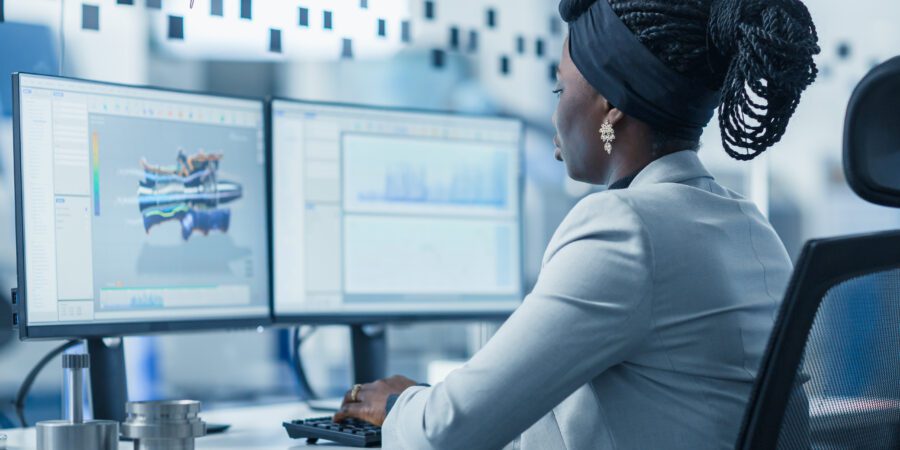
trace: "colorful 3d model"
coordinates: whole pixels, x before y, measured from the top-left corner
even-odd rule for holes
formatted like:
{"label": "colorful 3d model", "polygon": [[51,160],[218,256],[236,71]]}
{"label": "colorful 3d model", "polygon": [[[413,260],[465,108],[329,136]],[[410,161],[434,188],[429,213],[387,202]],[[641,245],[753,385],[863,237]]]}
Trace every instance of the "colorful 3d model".
{"label": "colorful 3d model", "polygon": [[145,178],[140,181],[138,192],[139,207],[143,217],[145,230],[149,233],[153,226],[169,221],[177,221],[181,224],[182,238],[187,241],[195,231],[207,235],[212,229],[227,233],[230,221],[231,210],[220,206],[236,201],[242,197],[242,186],[237,183],[218,179],[217,172],[224,155],[218,154],[207,154],[202,149],[193,155],[187,156],[182,149],[179,149],[175,166],[152,166],[142,159],[141,163]]}

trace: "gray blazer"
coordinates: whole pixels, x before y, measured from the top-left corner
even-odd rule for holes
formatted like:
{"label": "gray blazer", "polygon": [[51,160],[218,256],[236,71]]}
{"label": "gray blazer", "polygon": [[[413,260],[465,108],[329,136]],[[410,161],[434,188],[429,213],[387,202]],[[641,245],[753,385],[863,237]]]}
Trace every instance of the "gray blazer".
{"label": "gray blazer", "polygon": [[754,205],[716,183],[692,150],[661,157],[641,171],[628,189],[593,194],[580,201],[565,218],[548,245],[536,287],[490,341],[467,364],[433,387],[413,387],[400,395],[383,425],[384,448],[419,449],[492,449],[504,447],[527,449],[733,449],[751,387],[793,266],[776,233]]}

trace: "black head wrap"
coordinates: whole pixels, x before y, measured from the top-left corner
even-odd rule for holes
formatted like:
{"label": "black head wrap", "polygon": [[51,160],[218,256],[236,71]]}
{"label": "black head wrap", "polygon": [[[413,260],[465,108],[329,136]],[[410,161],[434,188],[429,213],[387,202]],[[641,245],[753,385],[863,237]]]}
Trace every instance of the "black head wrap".
{"label": "black head wrap", "polygon": [[688,140],[698,140],[720,102],[720,94],[690,79],[668,67],[646,48],[618,17],[610,6],[607,0],[577,1],[562,1],[560,8],[563,19],[570,20],[569,49],[573,62],[588,82],[617,108],[628,114],[673,137]]}
{"label": "black head wrap", "polygon": [[615,106],[627,114],[643,121],[668,138],[696,141],[718,107],[723,146],[730,156],[743,160],[753,159],[780,140],[804,90],[815,80],[817,71],[813,56],[819,52],[816,30],[808,11],[800,0],[708,0],[692,2],[672,0],[562,0],[559,8],[561,17],[570,24],[569,49],[574,64],[589,83]]}

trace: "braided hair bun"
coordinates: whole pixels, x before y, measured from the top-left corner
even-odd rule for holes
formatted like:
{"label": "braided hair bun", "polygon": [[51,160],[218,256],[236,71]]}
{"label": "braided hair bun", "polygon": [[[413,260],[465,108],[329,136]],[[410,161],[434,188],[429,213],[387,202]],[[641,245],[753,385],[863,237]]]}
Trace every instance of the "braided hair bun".
{"label": "braided hair bun", "polygon": [[[608,1],[614,12],[645,46],[670,68],[714,90],[721,90],[722,96],[718,109],[723,147],[730,156],[739,160],[751,160],[780,141],[805,89],[814,81],[818,73],[813,57],[820,52],[816,29],[808,10],[800,0],[562,0],[559,7],[560,14],[566,22],[573,22],[597,1]],[[658,140],[677,141],[657,132]]]}
{"label": "braided hair bun", "polygon": [[750,160],[762,153],[781,139],[805,89],[815,81],[818,71],[813,57],[820,52],[816,29],[807,7],[798,0],[714,0],[711,12],[709,34],[726,68],[722,91],[722,101],[718,110],[724,148],[731,157],[740,160]]}

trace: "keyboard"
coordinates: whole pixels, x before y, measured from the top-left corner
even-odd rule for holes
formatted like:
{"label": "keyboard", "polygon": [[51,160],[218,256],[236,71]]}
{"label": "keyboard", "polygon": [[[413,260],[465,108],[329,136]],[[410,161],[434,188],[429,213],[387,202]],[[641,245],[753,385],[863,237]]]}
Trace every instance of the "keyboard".
{"label": "keyboard", "polygon": [[381,428],[361,421],[351,419],[341,423],[334,423],[331,416],[326,417],[285,422],[283,424],[289,436],[294,439],[306,439],[308,444],[314,444],[320,439],[332,441],[344,445],[358,447],[381,447]]}

